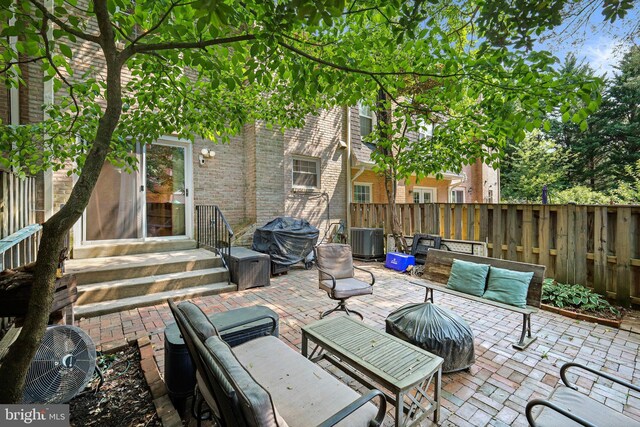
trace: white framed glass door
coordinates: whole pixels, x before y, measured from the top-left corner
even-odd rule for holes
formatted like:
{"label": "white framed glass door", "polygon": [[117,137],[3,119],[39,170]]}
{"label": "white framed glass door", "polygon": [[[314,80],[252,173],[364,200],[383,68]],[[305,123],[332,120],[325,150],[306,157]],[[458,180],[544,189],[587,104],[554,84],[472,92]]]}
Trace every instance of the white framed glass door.
{"label": "white framed glass door", "polygon": [[81,220],[75,230],[83,239],[75,239],[81,245],[102,244],[116,241],[123,242],[183,238],[192,238],[193,220],[192,171],[192,148],[189,142],[169,137],[165,137],[155,143],[137,147],[138,171],[128,173],[106,162]]}
{"label": "white framed glass door", "polygon": [[187,236],[187,225],[190,209],[189,187],[187,183],[187,147],[162,142],[146,146],[144,155],[145,171],[145,216],[144,220],[145,226],[145,237],[150,238],[157,238]]}

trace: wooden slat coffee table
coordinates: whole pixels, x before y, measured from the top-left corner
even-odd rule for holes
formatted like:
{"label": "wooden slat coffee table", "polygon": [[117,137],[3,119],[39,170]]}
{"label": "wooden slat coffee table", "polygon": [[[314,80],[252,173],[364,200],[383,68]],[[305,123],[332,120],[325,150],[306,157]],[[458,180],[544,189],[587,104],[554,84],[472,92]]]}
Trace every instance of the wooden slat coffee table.
{"label": "wooden slat coffee table", "polygon": [[[440,404],[441,370],[443,359],[362,322],[347,316],[339,316],[324,319],[315,323],[302,327],[302,355],[314,361],[325,359],[369,387],[382,388],[389,402],[396,407],[396,426],[406,426],[415,425],[433,412],[435,422],[439,422]],[[434,380],[434,393],[433,397],[428,394],[428,387]],[[309,341],[316,345],[309,355]]]}

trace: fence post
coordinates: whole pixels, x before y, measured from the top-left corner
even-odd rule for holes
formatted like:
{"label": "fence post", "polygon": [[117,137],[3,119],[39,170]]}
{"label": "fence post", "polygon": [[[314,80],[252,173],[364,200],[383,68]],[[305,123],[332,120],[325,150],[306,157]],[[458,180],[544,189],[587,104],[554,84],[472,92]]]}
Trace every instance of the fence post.
{"label": "fence post", "polygon": [[567,236],[568,230],[568,206],[557,206],[556,229],[555,236],[556,234],[556,246],[555,269],[555,279],[563,283],[570,283],[570,278],[568,272],[569,269],[568,264]]}
{"label": "fence post", "polygon": [[587,286],[587,263],[588,229],[587,225],[588,219],[588,211],[586,206],[577,206],[575,213],[575,236],[574,249],[575,255],[575,282],[584,286]]}
{"label": "fence post", "polygon": [[597,293],[607,296],[608,280],[607,264],[608,248],[607,244],[608,234],[608,226],[607,207],[596,207],[594,211],[594,288]]}
{"label": "fence post", "polygon": [[502,218],[502,209],[500,204],[493,204],[493,224],[492,222],[493,230],[493,244],[492,257],[494,258],[503,259],[503,251],[502,247],[503,241]]}
{"label": "fence post", "polygon": [[629,307],[631,297],[630,293],[631,275],[631,268],[630,264],[631,254],[631,209],[628,207],[621,207],[617,209],[615,247],[617,266],[616,297],[618,303],[625,307]]}

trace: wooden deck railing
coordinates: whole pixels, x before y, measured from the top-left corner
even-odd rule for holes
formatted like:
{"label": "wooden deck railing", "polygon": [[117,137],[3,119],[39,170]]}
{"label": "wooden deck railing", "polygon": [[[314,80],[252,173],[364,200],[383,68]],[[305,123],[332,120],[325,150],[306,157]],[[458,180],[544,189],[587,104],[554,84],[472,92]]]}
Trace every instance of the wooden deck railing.
{"label": "wooden deck railing", "polygon": [[36,203],[36,182],[34,177],[20,178],[8,171],[0,171],[0,238],[3,238],[29,225],[36,223],[35,205]]}
{"label": "wooden deck railing", "polygon": [[[510,260],[542,264],[547,266],[547,275],[561,282],[583,284],[618,301],[621,305],[640,304],[640,206],[545,205],[491,204],[398,204],[397,208],[405,236],[417,233],[439,234],[445,238],[475,240],[488,242],[489,256]],[[387,234],[390,229],[388,204],[351,204],[351,227],[383,227]]]}

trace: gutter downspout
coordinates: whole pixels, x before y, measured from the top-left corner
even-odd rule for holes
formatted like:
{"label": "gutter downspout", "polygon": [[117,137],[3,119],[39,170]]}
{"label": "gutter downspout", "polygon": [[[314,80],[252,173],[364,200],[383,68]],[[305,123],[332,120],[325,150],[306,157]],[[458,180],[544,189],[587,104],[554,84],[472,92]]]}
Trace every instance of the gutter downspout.
{"label": "gutter downspout", "polygon": [[357,178],[364,172],[366,166],[362,165],[356,174],[352,177],[351,182],[354,183]]}
{"label": "gutter downspout", "polygon": [[[19,84],[16,87],[12,85],[9,91],[10,105],[10,124],[17,127],[20,123],[20,107]],[[10,49],[17,54],[17,43],[18,37],[16,36],[9,37]],[[9,21],[9,25],[11,26],[15,25],[16,19],[15,14],[13,14]],[[11,73],[17,78],[18,76],[18,72],[12,69]],[[13,67],[19,67],[19,65],[13,65]]]}
{"label": "gutter downspout", "polygon": [[[54,213],[54,201],[53,194],[54,190],[53,181],[53,169],[49,169],[43,172],[44,216],[45,221],[49,219]],[[53,79],[50,79],[44,82],[43,89],[44,89],[43,98],[45,109],[43,115],[43,119],[46,120],[50,118],[46,111],[47,106],[53,105],[54,101],[54,92]],[[53,12],[54,6],[53,0],[45,0],[45,6],[49,11]],[[47,31],[47,33],[49,40],[53,40],[53,25],[49,24]]]}
{"label": "gutter downspout", "polygon": [[351,166],[351,126],[350,107],[346,105],[343,110],[343,113],[346,119],[344,124],[346,127],[346,148],[347,152],[346,159],[346,205],[346,224],[345,231],[348,242],[350,239],[350,234],[351,214],[350,207],[352,200],[352,189]]}
{"label": "gutter downspout", "polygon": [[[456,181],[452,180],[448,186],[447,197],[447,203],[449,203],[451,193],[452,189],[461,184],[465,182],[466,182],[467,178],[465,175],[464,177],[460,178]],[[466,201],[466,196],[465,199]]]}

